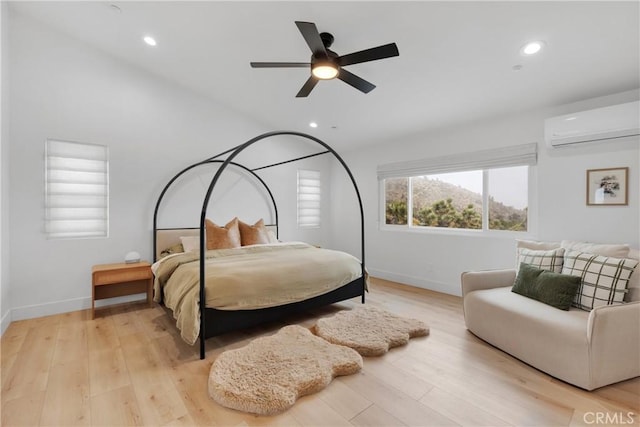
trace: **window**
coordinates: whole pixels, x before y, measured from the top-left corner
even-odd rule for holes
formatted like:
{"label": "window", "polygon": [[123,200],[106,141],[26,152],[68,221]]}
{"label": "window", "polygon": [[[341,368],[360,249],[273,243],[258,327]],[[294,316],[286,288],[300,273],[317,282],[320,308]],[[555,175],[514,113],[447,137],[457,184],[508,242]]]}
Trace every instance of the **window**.
{"label": "window", "polygon": [[403,225],[413,229],[430,227],[439,228],[473,230],[493,230],[526,232],[528,228],[529,196],[529,166],[536,163],[536,144],[526,145],[446,157],[385,165],[378,167],[378,176],[383,182],[384,225]]}
{"label": "window", "polygon": [[108,150],[105,146],[48,139],[45,146],[45,230],[47,237],[52,239],[71,238],[108,237]]}
{"label": "window", "polygon": [[301,228],[316,228],[320,227],[321,209],[321,188],[320,171],[304,170],[300,169],[298,172],[298,226]]}

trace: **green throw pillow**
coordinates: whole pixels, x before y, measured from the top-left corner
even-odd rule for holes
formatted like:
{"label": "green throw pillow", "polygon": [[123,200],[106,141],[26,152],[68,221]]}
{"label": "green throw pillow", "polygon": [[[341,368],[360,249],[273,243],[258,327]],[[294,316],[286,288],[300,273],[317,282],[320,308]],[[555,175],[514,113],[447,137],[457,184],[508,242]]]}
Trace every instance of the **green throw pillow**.
{"label": "green throw pillow", "polygon": [[566,275],[536,268],[525,263],[521,263],[517,277],[511,291],[563,310],[569,310],[570,306],[576,295],[581,283],[581,278],[578,276]]}

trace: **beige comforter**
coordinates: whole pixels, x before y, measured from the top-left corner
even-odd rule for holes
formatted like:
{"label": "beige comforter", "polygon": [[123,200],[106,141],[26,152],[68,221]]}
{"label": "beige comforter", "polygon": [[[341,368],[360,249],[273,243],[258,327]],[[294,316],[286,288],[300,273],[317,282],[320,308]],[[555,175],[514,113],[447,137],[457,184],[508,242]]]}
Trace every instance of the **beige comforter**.
{"label": "beige comforter", "polygon": [[[206,289],[206,307],[222,310],[244,310],[271,307],[308,299],[328,292],[352,281],[361,276],[361,265],[358,259],[343,252],[317,248],[304,243],[279,243],[275,244],[247,246],[235,249],[211,250],[206,252]],[[153,265],[155,277],[154,298],[155,302],[162,302],[172,310],[182,337],[187,343],[192,344],[198,339],[200,325],[199,310],[199,253],[190,252],[170,256]]]}

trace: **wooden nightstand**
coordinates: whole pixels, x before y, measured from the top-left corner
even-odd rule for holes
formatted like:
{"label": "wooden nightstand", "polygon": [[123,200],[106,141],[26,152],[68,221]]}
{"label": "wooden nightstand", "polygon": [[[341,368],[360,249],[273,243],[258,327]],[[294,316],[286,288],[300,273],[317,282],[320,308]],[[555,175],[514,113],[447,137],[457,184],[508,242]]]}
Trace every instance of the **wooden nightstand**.
{"label": "wooden nightstand", "polygon": [[96,265],[92,267],[92,302],[91,317],[95,319],[95,301],[97,300],[141,293],[147,293],[147,301],[152,306],[153,294],[153,277],[149,262],[144,261],[136,263],[121,263]]}

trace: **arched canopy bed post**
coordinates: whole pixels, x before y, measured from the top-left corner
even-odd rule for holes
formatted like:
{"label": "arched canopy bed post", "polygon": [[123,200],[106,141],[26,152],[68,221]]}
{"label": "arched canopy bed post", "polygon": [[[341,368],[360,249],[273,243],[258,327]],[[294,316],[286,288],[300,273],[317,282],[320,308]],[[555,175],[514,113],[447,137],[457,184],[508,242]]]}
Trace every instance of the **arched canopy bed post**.
{"label": "arched canopy bed post", "polygon": [[[157,218],[160,205],[167,191],[176,180],[187,172],[199,166],[215,163],[223,163],[223,160],[217,160],[216,158],[230,151],[229,149],[228,151],[203,161],[192,164],[178,173],[166,184],[159,197],[154,210],[153,226],[154,230],[153,237],[153,258],[154,262],[157,261],[157,255],[156,251],[157,247]],[[274,211],[274,216],[276,231],[276,236],[277,238],[279,233],[278,222],[278,211],[275,199],[270,189],[261,177],[252,170],[243,165],[231,161],[230,164],[247,172],[260,182],[269,195]]]}
{"label": "arched canopy bed post", "polygon": [[[361,196],[354,177],[350,170],[340,155],[327,144],[319,139],[307,134],[291,131],[274,131],[257,136],[240,145],[216,155],[204,161],[198,162],[184,169],[171,179],[160,194],[154,213],[154,261],[157,253],[157,217],[160,204],[167,190],[181,175],[198,166],[210,163],[221,163],[208,186],[201,210],[199,237],[200,247],[199,266],[200,358],[205,359],[205,338],[225,332],[257,324],[260,320],[267,321],[273,320],[289,312],[298,311],[329,304],[361,295],[361,302],[365,302],[366,279],[365,270],[364,213]],[[208,206],[214,189],[223,173],[229,165],[238,166],[258,179],[268,192],[275,210],[276,227],[278,227],[277,209],[274,197],[267,185],[256,173],[256,171],[326,154],[332,153],[343,167],[352,183],[358,201],[360,217],[361,244],[360,277],[328,293],[304,300],[279,306],[250,310],[227,311],[207,308],[205,291],[206,245],[205,224]],[[239,154],[259,141],[276,136],[295,136],[310,140],[324,147],[326,151],[251,169],[233,161]],[[213,321],[217,319],[228,321],[232,325],[221,325]],[[228,153],[224,161],[218,159]],[[209,333],[208,328],[215,329]]]}

